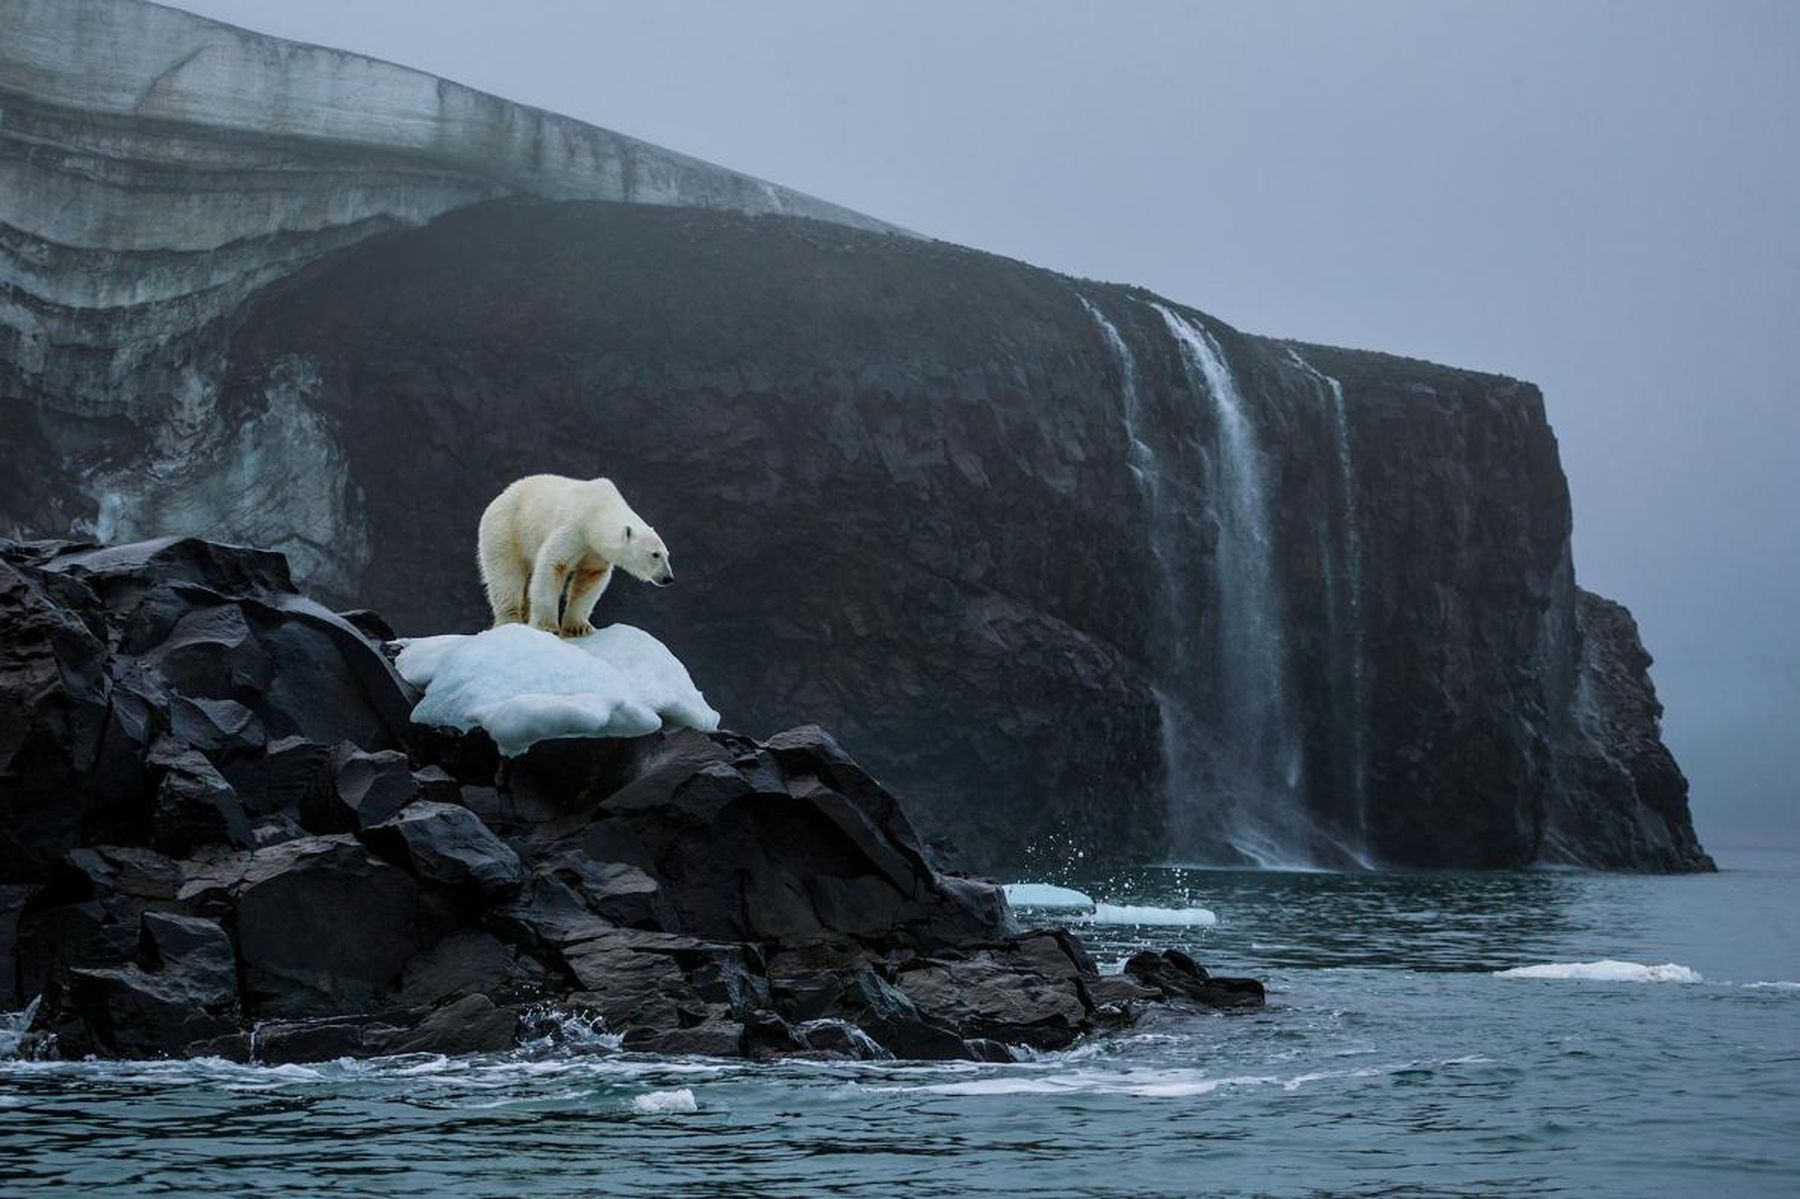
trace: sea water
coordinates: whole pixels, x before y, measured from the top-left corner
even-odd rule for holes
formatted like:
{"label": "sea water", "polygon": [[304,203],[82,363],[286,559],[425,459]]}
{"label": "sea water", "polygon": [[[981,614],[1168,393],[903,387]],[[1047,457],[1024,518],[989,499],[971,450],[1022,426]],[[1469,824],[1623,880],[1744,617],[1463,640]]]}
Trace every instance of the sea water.
{"label": "sea water", "polygon": [[1217,970],[1266,978],[1268,1007],[1237,1015],[1157,1014],[1133,1032],[1010,1064],[884,1062],[767,1064],[626,1054],[603,1031],[541,1041],[509,1054],[253,1068],[221,1062],[0,1063],[0,1193],[67,1188],[116,1193],[392,1194],[1101,1195],[1795,1195],[1800,1182],[1800,853],[1723,853],[1719,875],[1652,877],[1578,872],[1355,874],[1151,870],[1045,879],[1149,924],[1060,907],[1106,970],[1143,946],[1180,945]]}

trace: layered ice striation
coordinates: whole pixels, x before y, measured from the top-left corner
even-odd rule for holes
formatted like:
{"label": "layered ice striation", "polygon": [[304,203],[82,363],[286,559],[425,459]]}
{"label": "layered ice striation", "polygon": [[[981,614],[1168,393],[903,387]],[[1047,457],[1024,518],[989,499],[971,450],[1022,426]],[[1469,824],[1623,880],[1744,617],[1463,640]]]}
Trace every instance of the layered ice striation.
{"label": "layered ice striation", "polygon": [[[395,63],[263,35],[141,0],[0,0],[0,271],[0,419],[21,452],[61,459],[80,483],[68,489],[0,485],[0,525],[127,539],[173,533],[219,535],[285,550],[313,583],[347,596],[367,559],[368,531],[331,428],[294,417],[288,395],[225,397],[223,348],[241,307],[258,290],[344,248],[482,201],[518,196],[797,215],[873,231],[900,231],[863,214],[578,120],[512,102]],[[264,468],[283,437],[325,461],[301,475],[268,477]],[[234,503],[217,482],[240,474],[258,478],[254,496]],[[275,537],[269,513],[289,513],[307,529]],[[32,420],[5,411],[20,396],[33,401]]]}
{"label": "layered ice striation", "polygon": [[519,624],[508,624],[473,635],[444,635],[407,640],[395,664],[402,677],[425,693],[413,712],[414,723],[467,730],[485,728],[505,756],[518,756],[538,741],[558,738],[643,736],[669,725],[711,731],[719,728],[720,714],[709,706],[682,663],[658,639],[633,626],[615,624],[573,640]]}

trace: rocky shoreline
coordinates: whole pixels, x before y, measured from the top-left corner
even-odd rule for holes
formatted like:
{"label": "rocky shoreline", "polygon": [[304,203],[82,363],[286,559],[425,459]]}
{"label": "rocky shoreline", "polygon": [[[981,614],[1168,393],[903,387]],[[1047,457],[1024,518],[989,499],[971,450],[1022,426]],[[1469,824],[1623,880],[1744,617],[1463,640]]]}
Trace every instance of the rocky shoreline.
{"label": "rocky shoreline", "polygon": [[373,612],[335,613],[298,592],[282,555],[187,538],[108,547],[62,542],[0,543],[0,1007],[33,1006],[22,1050],[48,1056],[214,1056],[271,1063],[396,1053],[504,1051],[556,1012],[597,1022],[632,1050],[723,1055],[1009,1059],[1017,1047],[1049,1050],[1134,1021],[1151,1005],[1239,1008],[1263,1003],[1256,980],[1214,977],[1179,951],[1137,954],[1120,974],[1104,974],[1065,929],[1021,930],[995,884],[938,869],[897,801],[815,725],[766,738],[671,729],[636,739],[554,740],[506,760],[486,736],[410,725],[414,693],[391,668],[391,632]]}

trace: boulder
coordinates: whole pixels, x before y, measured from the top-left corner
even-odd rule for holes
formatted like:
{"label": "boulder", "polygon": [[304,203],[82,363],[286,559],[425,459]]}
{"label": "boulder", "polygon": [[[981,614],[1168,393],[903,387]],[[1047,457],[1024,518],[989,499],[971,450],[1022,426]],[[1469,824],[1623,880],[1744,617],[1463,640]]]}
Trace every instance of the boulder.
{"label": "boulder", "polygon": [[235,890],[238,937],[244,968],[246,1008],[260,1016],[304,1016],[363,1010],[382,1001],[397,987],[406,962],[419,950],[419,884],[409,873],[385,862],[349,835],[302,838],[253,853]]}
{"label": "boulder", "polygon": [[1037,969],[1035,960],[1011,947],[996,950],[984,949],[962,958],[926,961],[900,974],[895,983],[922,1016],[933,1023],[999,1042],[1053,1048],[1065,1047],[1088,1029],[1088,1010],[1074,967],[1048,974]]}
{"label": "boulder", "polygon": [[1152,951],[1140,951],[1127,960],[1123,971],[1144,987],[1167,999],[1187,1000],[1210,1008],[1236,1008],[1262,1006],[1266,990],[1258,980],[1243,978],[1214,977],[1180,950],[1168,949],[1159,954]]}
{"label": "boulder", "polygon": [[494,996],[503,992],[514,979],[519,968],[519,950],[480,930],[459,930],[421,951],[408,961],[403,970],[399,999],[404,1004],[430,1004],[474,994]]}
{"label": "boulder", "polygon": [[246,810],[234,788],[203,754],[190,746],[162,741],[152,748],[148,761],[165,769],[153,802],[151,842],[158,850],[179,857],[204,846],[222,844],[248,848],[256,843]]}
{"label": "boulder", "polygon": [[451,1055],[502,1051],[514,1047],[519,1022],[518,1013],[511,1008],[497,1007],[485,994],[470,994],[450,1002],[432,1012],[411,1029],[391,1035],[380,1047],[380,1052],[388,1054],[425,1053]]}
{"label": "boulder", "polygon": [[183,1052],[192,1045],[239,1032],[238,990],[235,960],[229,936],[213,921],[148,911],[142,917],[137,960],[116,966],[71,968],[66,1002],[84,1026],[80,1042],[118,1056],[153,1056]]}
{"label": "boulder", "polygon": [[220,768],[254,818],[280,813],[297,814],[311,806],[322,789],[332,784],[332,747],[299,735],[276,738],[266,745],[262,753],[228,761]]}
{"label": "boulder", "polygon": [[464,807],[421,800],[401,809],[397,814],[364,830],[363,839],[374,851],[423,880],[453,887],[471,886],[492,897],[517,893],[525,876],[517,853]]}
{"label": "boulder", "polygon": [[333,753],[330,785],[313,789],[299,805],[300,822],[312,833],[360,832],[390,819],[420,795],[420,785],[413,775],[408,755],[404,751],[390,750],[368,753],[344,743]]}

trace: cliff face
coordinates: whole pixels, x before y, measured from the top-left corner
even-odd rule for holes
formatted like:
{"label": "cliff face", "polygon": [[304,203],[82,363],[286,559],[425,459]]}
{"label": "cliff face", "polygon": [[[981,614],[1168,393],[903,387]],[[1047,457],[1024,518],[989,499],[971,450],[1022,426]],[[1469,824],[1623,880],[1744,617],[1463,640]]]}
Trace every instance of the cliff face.
{"label": "cliff face", "polygon": [[[1528,384],[1378,355],[1258,339],[1134,289],[1081,282],[973,251],[886,234],[835,211],[797,219],[688,206],[510,200],[458,207],[504,190],[565,194],[512,182],[436,195],[447,215],[407,232],[423,209],[336,231],[295,257],[263,256],[242,238],[187,252],[186,269],[227,271],[239,252],[259,264],[221,289],[183,292],[184,334],[150,335],[140,307],[62,308],[34,327],[9,310],[0,392],[15,439],[0,484],[0,522],[37,532],[206,533],[281,547],[317,591],[381,608],[413,633],[472,627],[486,618],[471,558],[479,510],[513,476],[538,471],[611,475],[672,544],[679,583],[661,592],[615,583],[598,616],[641,624],[675,647],[733,725],[758,732],[816,718],[915,803],[918,822],[987,867],[1079,849],[1095,857],[1503,866],[1545,860],[1660,868],[1704,866],[1628,615],[1575,589],[1567,492],[1540,394]],[[290,171],[324,199],[360,193],[317,161],[377,154],[397,118],[338,140],[328,124]],[[133,136],[225,137],[175,117],[116,119]],[[44,270],[40,293],[74,288],[84,272],[68,262]],[[127,254],[97,251],[120,281],[137,269]],[[193,165],[171,150],[172,185],[192,183]],[[56,350],[23,350],[32,328]],[[46,262],[48,239],[23,239]]]}

